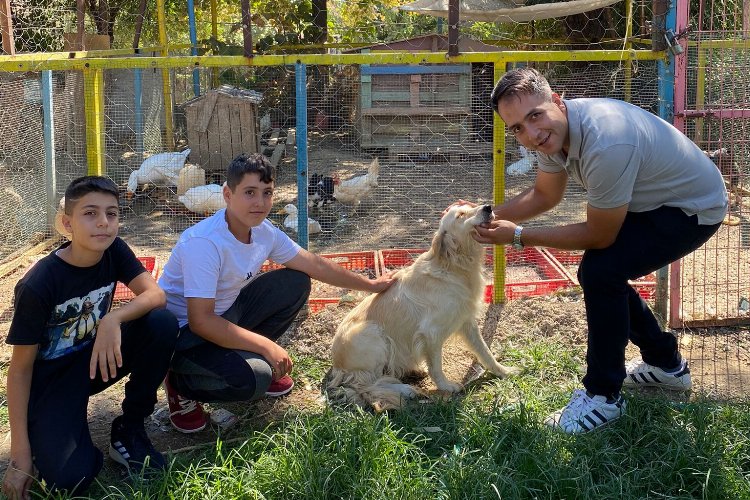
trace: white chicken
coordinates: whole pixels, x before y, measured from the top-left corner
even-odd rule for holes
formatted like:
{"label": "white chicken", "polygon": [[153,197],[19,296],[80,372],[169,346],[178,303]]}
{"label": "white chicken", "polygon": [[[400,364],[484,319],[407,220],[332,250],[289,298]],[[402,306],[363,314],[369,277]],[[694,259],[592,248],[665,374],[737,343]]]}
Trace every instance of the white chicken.
{"label": "white chicken", "polygon": [[513,163],[506,168],[506,173],[512,176],[523,175],[529,172],[533,167],[537,160],[536,154],[532,151],[528,151],[524,146],[518,146],[521,154],[521,159]]}
{"label": "white chicken", "polygon": [[376,157],[369,167],[367,174],[354,177],[341,181],[338,176],[334,176],[334,190],[333,195],[336,201],[349,205],[359,205],[362,199],[370,195],[378,185],[379,167],[379,162]]}
{"label": "white chicken", "polygon": [[[284,227],[291,229],[295,232],[298,232],[298,208],[293,204],[288,204],[278,213],[284,213],[288,214],[283,223]],[[308,217],[308,234],[314,234],[322,232],[322,228],[319,222],[313,219]]]}
{"label": "white chicken", "polygon": [[182,195],[190,189],[194,187],[206,185],[206,173],[204,169],[197,165],[191,164],[186,164],[179,172],[177,182],[177,188],[176,195]]}
{"label": "white chicken", "polygon": [[223,186],[215,184],[209,184],[207,185],[194,187],[187,190],[184,195],[178,196],[178,200],[190,211],[196,213],[206,216],[219,210],[226,207],[226,203],[223,194]]}
{"label": "white chicken", "polygon": [[181,152],[169,152],[153,155],[143,161],[139,168],[131,173],[128,180],[126,197],[130,198],[134,195],[139,185],[150,183],[161,186],[176,186],[180,170],[182,169],[191,150],[189,148]]}

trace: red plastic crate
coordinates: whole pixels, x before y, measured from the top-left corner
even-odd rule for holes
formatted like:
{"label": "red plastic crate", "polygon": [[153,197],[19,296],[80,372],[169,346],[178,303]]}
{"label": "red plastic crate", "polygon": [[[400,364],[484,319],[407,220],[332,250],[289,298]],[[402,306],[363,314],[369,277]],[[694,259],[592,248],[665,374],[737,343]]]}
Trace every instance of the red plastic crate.
{"label": "red plastic crate", "polygon": [[[361,251],[359,252],[351,252],[318,254],[322,257],[326,258],[351,271],[370,271],[370,274],[376,277],[380,276],[380,272],[377,251]],[[337,297],[327,297],[315,296],[321,293],[316,289],[324,285],[317,285],[314,281],[310,297],[308,300],[308,308],[311,313],[317,313],[328,305],[333,304],[338,304],[341,298]],[[283,268],[285,266],[269,261],[265,261],[261,268],[261,272],[266,272],[272,270]]]}
{"label": "red plastic crate", "polygon": [[[560,269],[572,280],[575,285],[579,285],[576,273],[569,269],[574,266],[577,267],[580,263],[583,253],[582,251],[574,251],[546,248],[542,250],[556,262]],[[646,301],[654,298],[656,287],[656,277],[654,273],[648,275],[634,280],[629,280],[628,282]]]}
{"label": "red plastic crate", "polygon": [[[124,284],[120,282],[117,282],[113,298],[113,302],[126,302],[135,297],[134,293]],[[143,257],[137,257],[140,262],[142,263],[146,270],[151,273],[155,280],[158,279],[160,269],[156,264],[156,258],[152,256],[147,256]]]}
{"label": "red plastic crate", "polygon": [[[506,299],[510,300],[521,297],[548,294],[560,288],[572,286],[571,282],[557,267],[551,260],[536,248],[528,247],[521,250],[515,250],[506,246],[506,262],[508,267],[526,265],[534,268],[535,272],[541,276],[541,280],[533,280],[517,282],[510,282],[505,284]],[[381,272],[396,269],[410,265],[418,255],[428,250],[425,249],[384,249],[380,252],[380,264]],[[494,286],[490,284],[485,287],[484,299],[487,303],[492,301]],[[493,262],[493,248],[488,246],[484,264],[491,266]]]}

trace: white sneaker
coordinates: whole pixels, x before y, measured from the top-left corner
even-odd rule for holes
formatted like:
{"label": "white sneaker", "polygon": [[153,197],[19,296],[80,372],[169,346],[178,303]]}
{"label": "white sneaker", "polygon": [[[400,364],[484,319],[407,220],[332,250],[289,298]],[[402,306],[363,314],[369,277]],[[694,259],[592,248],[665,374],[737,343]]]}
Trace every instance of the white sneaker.
{"label": "white sneaker", "polygon": [[628,387],[659,387],[670,390],[685,391],[690,390],[692,386],[692,382],[689,368],[687,362],[683,359],[682,363],[678,369],[673,372],[667,372],[661,368],[646,363],[640,359],[636,359],[626,364],[626,376],[623,382],[623,386]]}
{"label": "white sneaker", "polygon": [[606,424],[619,417],[624,413],[626,405],[624,398],[620,394],[613,402],[607,402],[606,396],[588,396],[585,390],[575,390],[567,406],[545,418],[544,424],[570,434],[578,434],[585,433]]}

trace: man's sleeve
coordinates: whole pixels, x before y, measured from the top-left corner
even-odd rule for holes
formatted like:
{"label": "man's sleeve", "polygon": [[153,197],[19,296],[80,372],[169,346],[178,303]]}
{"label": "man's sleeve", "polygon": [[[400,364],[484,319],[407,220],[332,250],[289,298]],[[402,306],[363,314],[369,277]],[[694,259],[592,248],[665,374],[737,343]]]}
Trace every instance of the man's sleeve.
{"label": "man's sleeve", "polygon": [[604,209],[620,207],[626,204],[630,203],[640,163],[640,158],[635,147],[631,145],[614,145],[595,153],[592,157],[587,159],[587,166],[582,173],[585,178],[589,203],[596,208]]}
{"label": "man's sleeve", "polygon": [[186,242],[182,254],[182,268],[184,287],[184,297],[189,298],[216,298],[217,285],[220,276],[221,264],[221,256],[215,244],[206,238],[195,237]]}

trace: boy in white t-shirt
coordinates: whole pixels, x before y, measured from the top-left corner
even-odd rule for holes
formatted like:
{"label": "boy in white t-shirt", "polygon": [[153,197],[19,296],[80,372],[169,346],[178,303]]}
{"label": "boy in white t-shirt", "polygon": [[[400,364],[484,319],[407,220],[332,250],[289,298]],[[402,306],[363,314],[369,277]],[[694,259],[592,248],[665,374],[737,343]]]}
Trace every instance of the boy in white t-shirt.
{"label": "boy in white t-shirt", "polygon": [[[229,165],[223,194],[227,207],[186,230],[173,250],[159,281],[167,296],[167,308],[177,316],[181,332],[169,373],[165,379],[172,424],[177,430],[187,433],[201,431],[207,424],[208,418],[199,402],[251,400],[266,396],[281,396],[292,390],[293,382],[290,376],[293,364],[287,352],[275,342],[288,328],[309,296],[312,278],[335,286],[379,293],[394,283],[390,275],[369,279],[303,249],[266,219],[272,207],[274,190],[274,168],[262,154],[241,154]],[[258,274],[265,259],[284,265],[284,269]]]}

